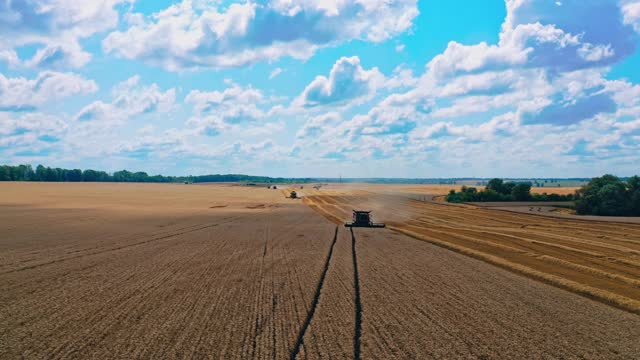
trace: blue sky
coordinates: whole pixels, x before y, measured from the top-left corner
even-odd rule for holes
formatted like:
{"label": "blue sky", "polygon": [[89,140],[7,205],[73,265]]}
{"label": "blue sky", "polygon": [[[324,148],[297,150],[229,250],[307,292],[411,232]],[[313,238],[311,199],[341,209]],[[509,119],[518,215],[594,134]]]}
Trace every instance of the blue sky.
{"label": "blue sky", "polygon": [[204,0],[167,1],[137,0],[110,0],[83,2],[68,0],[9,0],[0,3],[0,163],[112,170],[128,169],[167,174],[245,173],[275,176],[362,177],[585,177],[613,173],[624,176],[638,173],[640,161],[640,0],[488,0],[484,1],[344,0],[286,0],[243,2]]}

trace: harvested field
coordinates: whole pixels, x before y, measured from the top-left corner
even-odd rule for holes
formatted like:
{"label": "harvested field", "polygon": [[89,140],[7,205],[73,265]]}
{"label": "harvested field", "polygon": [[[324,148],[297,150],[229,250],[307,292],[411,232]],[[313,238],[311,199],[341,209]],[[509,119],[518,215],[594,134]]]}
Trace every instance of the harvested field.
{"label": "harvested field", "polygon": [[[605,300],[585,291],[584,296],[537,281],[486,263],[497,263],[478,255],[486,254],[616,296],[637,302],[640,226],[588,223],[528,216],[484,209],[417,202],[384,188],[384,193],[336,186],[300,192],[304,201],[285,198],[286,191],[224,185],[77,184],[1,183],[0,192],[0,358],[290,358],[307,359],[336,358],[575,358],[636,358],[640,353],[640,316],[632,313],[634,303],[608,302],[629,312],[604,304]],[[386,221],[394,229],[356,229],[352,232],[337,224],[348,218],[352,206],[370,206],[379,221]]]}
{"label": "harvested field", "polygon": [[[3,195],[3,200],[14,201],[13,206],[3,206],[1,211],[0,316],[0,358],[31,357],[173,358],[191,356],[266,358],[289,353],[295,344],[313,297],[318,277],[335,232],[335,225],[322,221],[310,210],[302,206],[287,206],[277,193],[256,188],[255,202],[245,200],[250,193],[230,187],[197,187],[138,185],[122,185],[14,184],[23,194],[26,203],[40,201],[37,205],[19,206],[15,187]],[[222,209],[210,209],[211,204],[222,200],[230,205]]]}
{"label": "harvested field", "polygon": [[368,229],[357,229],[355,233],[358,243],[363,318],[362,359],[451,358],[501,359],[506,358],[613,358],[638,355],[640,348],[634,339],[640,333],[637,315],[618,312],[616,324],[610,323],[617,310],[505,271],[495,271],[492,266],[405,236]]}
{"label": "harvested field", "polygon": [[[328,188],[336,188],[336,187],[344,189],[353,188],[362,189],[378,193],[401,194],[412,194],[435,195],[446,195],[450,190],[461,191],[462,185],[427,184],[361,184],[355,183],[353,184],[337,185],[333,184]],[[542,193],[566,195],[576,193],[574,192],[580,188],[574,187],[533,187],[531,190],[532,193]],[[474,187],[479,190],[483,190],[485,186],[468,185],[468,187]]]}
{"label": "harvested field", "polygon": [[377,210],[378,219],[387,221],[390,228],[402,233],[482,260],[626,310],[640,314],[640,225],[550,218],[501,211],[464,205],[460,206],[417,201],[403,197],[362,190],[337,189],[330,193],[311,194],[304,199],[310,206],[329,219],[335,221],[348,218],[352,208],[363,208]]}
{"label": "harvested field", "polygon": [[580,188],[578,187],[533,187],[531,190],[532,193],[536,193],[540,194],[544,193],[551,194],[555,194],[564,195],[573,194]]}
{"label": "harvested field", "polygon": [[[521,213],[540,216],[544,216],[556,218],[584,221],[617,223],[640,224],[640,217],[605,216],[585,215],[577,215],[575,210],[574,210],[545,202],[546,203],[532,203],[528,205],[514,205],[507,203],[472,203],[473,205],[481,207],[490,208],[496,210]],[[560,206],[565,206],[567,205],[560,204]]]}

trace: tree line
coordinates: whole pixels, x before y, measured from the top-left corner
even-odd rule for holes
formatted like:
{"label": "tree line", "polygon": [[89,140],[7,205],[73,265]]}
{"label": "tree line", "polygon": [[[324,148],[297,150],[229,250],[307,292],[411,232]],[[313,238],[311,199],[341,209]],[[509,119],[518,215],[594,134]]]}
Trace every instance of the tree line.
{"label": "tree line", "polygon": [[634,176],[625,181],[613,175],[603,175],[605,176],[595,178],[576,192],[576,211],[578,214],[591,215],[614,216],[640,216],[640,177]]}
{"label": "tree line", "polygon": [[562,195],[556,194],[530,194],[531,183],[504,182],[500,179],[493,179],[488,182],[486,188],[480,191],[473,187],[463,186],[459,193],[452,189],[445,198],[449,202],[457,203],[468,202],[549,201],[575,201],[576,214],[585,215],[616,216],[640,216],[640,176],[629,177],[626,181],[612,175],[605,175],[592,179],[573,194]]}
{"label": "tree line", "polygon": [[455,203],[470,202],[498,202],[521,201],[571,201],[575,199],[573,194],[562,195],[558,194],[531,194],[532,182],[505,182],[501,179],[496,178],[489,181],[484,190],[479,190],[474,187],[470,187],[462,186],[460,193],[453,190],[445,197],[446,201]]}
{"label": "tree line", "polygon": [[16,166],[4,165],[0,167],[0,181],[35,181],[58,182],[125,182],[148,183],[180,183],[233,182],[262,183],[293,183],[309,182],[313,179],[274,178],[270,177],[233,174],[222,174],[195,176],[174,176],[150,175],[145,172],[133,172],[126,170],[117,171],[112,174],[103,171],[88,169],[84,170],[78,169],[67,169],[46,167],[39,164],[34,170],[31,165],[18,165]]}

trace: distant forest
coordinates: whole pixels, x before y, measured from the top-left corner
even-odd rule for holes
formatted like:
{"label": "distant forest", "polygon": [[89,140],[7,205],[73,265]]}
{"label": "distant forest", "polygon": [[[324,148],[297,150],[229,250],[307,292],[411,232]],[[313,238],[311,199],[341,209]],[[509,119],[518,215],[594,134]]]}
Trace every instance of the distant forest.
{"label": "distant forest", "polygon": [[640,216],[640,177],[636,176],[624,179],[611,175],[605,175],[592,179],[573,194],[562,195],[556,194],[531,194],[531,182],[505,182],[501,179],[493,179],[489,181],[485,189],[480,191],[473,187],[463,186],[459,193],[452,189],[445,198],[449,202],[457,203],[470,202],[497,202],[520,201],[575,201],[575,211],[581,215],[618,216]]}
{"label": "distant forest", "polygon": [[[490,179],[486,178],[333,178],[316,177],[312,178],[292,178],[257,176],[234,174],[226,174],[191,176],[174,176],[150,175],[145,172],[133,172],[126,170],[118,171],[112,174],[97,170],[91,170],[52,168],[39,165],[34,170],[31,165],[20,165],[14,166],[8,165],[0,166],[0,181],[38,181],[61,182],[135,182],[168,183],[191,182],[195,183],[212,182],[239,182],[262,183],[307,183],[311,182],[334,183],[366,183],[389,184],[440,184],[455,185],[461,183],[466,184],[470,182],[484,187]],[[536,187],[563,186],[576,186],[571,183],[586,183],[591,179],[579,178],[535,178],[533,179],[509,179],[518,182],[529,181]]]}
{"label": "distant forest", "polygon": [[123,182],[146,183],[182,183],[186,182],[193,183],[226,182],[267,183],[296,183],[311,182],[311,179],[271,178],[273,177],[256,176],[233,174],[224,174],[193,176],[175,176],[149,175],[145,172],[132,172],[125,170],[115,172],[112,174],[102,171],[87,169],[88,170],[55,168],[45,167],[39,164],[34,170],[31,165],[22,165],[14,166],[4,165],[0,167],[0,181],[35,181],[58,182]]}
{"label": "distant forest", "polygon": [[445,199],[449,202],[457,203],[468,202],[498,202],[521,201],[571,201],[575,199],[573,194],[562,195],[551,193],[535,194],[531,194],[532,182],[504,182],[504,180],[496,178],[488,182],[485,189],[479,191],[474,187],[463,186],[460,192],[456,192],[455,190],[451,190]]}

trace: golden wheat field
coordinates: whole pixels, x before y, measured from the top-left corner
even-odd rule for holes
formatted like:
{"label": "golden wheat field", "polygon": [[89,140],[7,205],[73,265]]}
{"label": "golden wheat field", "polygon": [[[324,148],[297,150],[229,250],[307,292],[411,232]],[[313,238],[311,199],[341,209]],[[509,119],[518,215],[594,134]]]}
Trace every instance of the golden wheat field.
{"label": "golden wheat field", "polygon": [[[354,189],[366,189],[377,193],[408,194],[445,195],[451,190],[461,191],[462,185],[430,184],[366,184],[358,183],[356,184],[332,184],[329,188]],[[572,187],[535,187],[531,188],[531,193],[542,193],[566,195],[576,193],[574,192],[580,188]],[[485,186],[480,186],[468,185],[468,187],[474,187],[479,190],[483,190]]]}
{"label": "golden wheat field", "polygon": [[[44,183],[1,183],[0,188],[0,358],[150,358],[313,359],[336,358],[389,359],[424,358],[635,358],[640,357],[640,225],[542,217],[467,206],[454,206],[415,199],[415,194],[434,195],[446,193],[448,189],[383,185],[330,185],[317,190],[296,188],[303,200],[286,199],[287,190],[231,185]],[[353,208],[373,209],[376,220],[387,222],[387,229],[349,229],[342,226]]]}

